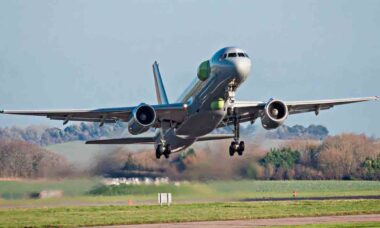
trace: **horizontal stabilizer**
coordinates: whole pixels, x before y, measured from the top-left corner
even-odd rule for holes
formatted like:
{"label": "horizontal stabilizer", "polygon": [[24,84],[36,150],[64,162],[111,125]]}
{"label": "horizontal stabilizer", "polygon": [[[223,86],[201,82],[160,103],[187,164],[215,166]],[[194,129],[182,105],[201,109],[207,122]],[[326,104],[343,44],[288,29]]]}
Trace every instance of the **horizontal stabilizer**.
{"label": "horizontal stabilizer", "polygon": [[153,137],[129,137],[127,138],[122,138],[108,139],[94,140],[86,141],[86,144],[153,144],[155,141]]}
{"label": "horizontal stabilizer", "polygon": [[204,136],[197,138],[196,142],[197,141],[201,141],[218,140],[229,139],[234,138],[234,135],[232,134],[211,134],[209,135]]}

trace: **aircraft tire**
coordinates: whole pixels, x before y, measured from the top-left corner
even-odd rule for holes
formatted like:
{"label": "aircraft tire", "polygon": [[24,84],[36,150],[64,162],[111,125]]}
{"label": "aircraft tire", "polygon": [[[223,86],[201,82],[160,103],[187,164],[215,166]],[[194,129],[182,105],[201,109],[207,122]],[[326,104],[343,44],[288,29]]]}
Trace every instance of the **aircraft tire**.
{"label": "aircraft tire", "polygon": [[242,156],[245,148],[245,144],[244,141],[241,141],[239,144],[239,146],[237,150],[237,152],[239,156]]}
{"label": "aircraft tire", "polygon": [[168,159],[171,153],[171,146],[169,145],[167,145],[163,154],[164,154],[165,158]]}
{"label": "aircraft tire", "polygon": [[234,155],[235,151],[235,145],[236,143],[235,142],[231,142],[231,144],[229,148],[229,155],[232,157]]}
{"label": "aircraft tire", "polygon": [[164,150],[163,151],[163,146],[162,145],[158,145],[158,147],[156,149],[156,158],[159,159],[160,159],[161,155],[165,154],[166,149]]}
{"label": "aircraft tire", "polygon": [[158,160],[159,158],[160,160],[161,154],[158,148],[156,150],[156,157]]}
{"label": "aircraft tire", "polygon": [[245,145],[244,141],[241,141],[239,144],[239,150],[240,150],[244,151],[245,149]]}

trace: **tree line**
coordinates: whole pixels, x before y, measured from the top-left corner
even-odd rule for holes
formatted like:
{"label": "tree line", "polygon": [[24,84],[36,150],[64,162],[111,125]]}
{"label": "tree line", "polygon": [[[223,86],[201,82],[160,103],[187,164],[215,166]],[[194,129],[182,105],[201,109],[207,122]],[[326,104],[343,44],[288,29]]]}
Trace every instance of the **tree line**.
{"label": "tree line", "polygon": [[71,172],[71,168],[66,159],[59,155],[43,149],[38,146],[23,141],[15,140],[0,140],[0,178],[34,178],[57,177],[62,177],[66,176]]}
{"label": "tree line", "polygon": [[[115,124],[106,124],[100,128],[98,123],[81,123],[68,126],[62,129],[49,127],[37,126],[30,126],[25,128],[15,127],[10,127],[0,128],[0,140],[20,140],[42,146],[63,143],[71,141],[83,141],[105,137],[118,137],[128,135],[126,128],[126,124],[122,122],[118,122]],[[311,125],[307,127],[296,125],[292,127],[284,125],[275,130],[267,131],[265,137],[273,139],[293,139],[297,138],[322,140],[328,136],[328,131],[324,126],[318,125]],[[257,127],[253,125],[241,126],[241,135],[250,137],[255,135],[257,132]],[[217,133],[231,133],[231,128],[217,129]]]}
{"label": "tree line", "polygon": [[0,128],[0,140],[19,140],[42,146],[67,142],[72,141],[84,141],[98,138],[103,137],[111,137],[114,135],[118,135],[122,134],[125,128],[125,124],[120,122],[115,124],[107,124],[100,128],[98,124],[92,123],[83,123],[71,125],[64,128],[64,129],[48,127],[38,126],[30,126],[25,128],[15,127],[10,127]]}
{"label": "tree line", "polygon": [[136,175],[137,172],[141,176],[167,176],[172,179],[183,180],[194,180],[237,179],[278,180],[288,180],[292,179],[303,180],[326,180],[330,179],[341,180],[352,180],[356,179],[369,180],[380,180],[380,141],[363,135],[349,134],[342,134],[335,136],[329,136],[324,141],[306,140],[296,140],[288,141],[278,147],[266,150],[259,146],[246,141],[247,152],[241,157],[230,157],[226,151],[227,143],[220,143],[207,147],[191,148],[176,155],[170,160],[156,160],[150,151],[133,154],[123,148],[119,148],[111,154],[99,159],[94,169],[96,174],[115,177]]}

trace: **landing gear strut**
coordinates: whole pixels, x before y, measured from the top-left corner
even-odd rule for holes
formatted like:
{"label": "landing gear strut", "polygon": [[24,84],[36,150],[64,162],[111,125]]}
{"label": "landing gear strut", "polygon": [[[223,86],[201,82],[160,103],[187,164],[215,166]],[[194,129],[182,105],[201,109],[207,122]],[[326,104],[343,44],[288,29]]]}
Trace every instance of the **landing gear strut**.
{"label": "landing gear strut", "polygon": [[239,123],[237,119],[238,118],[235,118],[234,123],[234,141],[232,141],[230,146],[229,148],[229,152],[230,156],[233,156],[236,151],[238,155],[241,156],[243,155],[243,150],[244,152],[245,146],[244,141],[239,141],[240,134]]}
{"label": "landing gear strut", "polygon": [[171,154],[171,149],[170,145],[163,145],[161,144],[157,146],[156,151],[156,158],[159,159],[160,159],[161,155],[163,155],[166,157],[164,158],[169,158],[170,152]]}

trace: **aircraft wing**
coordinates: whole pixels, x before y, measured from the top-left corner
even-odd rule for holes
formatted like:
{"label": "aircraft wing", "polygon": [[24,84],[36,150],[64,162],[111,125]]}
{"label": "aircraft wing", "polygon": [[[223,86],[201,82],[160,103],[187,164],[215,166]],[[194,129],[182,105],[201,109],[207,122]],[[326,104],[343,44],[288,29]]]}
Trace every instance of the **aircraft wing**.
{"label": "aircraft wing", "polygon": [[[379,99],[378,95],[371,97],[354,98],[340,99],[323,100],[301,101],[287,101],[283,102],[288,106],[289,114],[295,114],[309,112],[314,112],[318,114],[320,110],[324,110],[329,109],[335,106],[353,103],[375,100]],[[242,102],[236,101],[234,107],[235,107],[235,111],[239,118],[241,122],[253,121],[259,117],[261,113],[265,108],[266,102]],[[228,125],[233,123],[233,121],[230,117],[226,117],[220,126],[220,127]]]}
{"label": "aircraft wing", "polygon": [[[81,121],[106,123],[113,123],[117,121],[129,121],[131,114],[135,107],[119,107],[117,108],[103,108],[99,109],[77,110],[6,110],[0,111],[0,113],[8,114],[23,115],[40,116],[44,116],[50,119],[57,120],[63,120],[65,125],[69,121]],[[157,119],[161,121],[165,121],[182,122],[185,117],[186,113],[186,108],[187,106],[181,103],[174,103],[176,104],[171,104],[151,105],[155,110],[157,115]]]}

